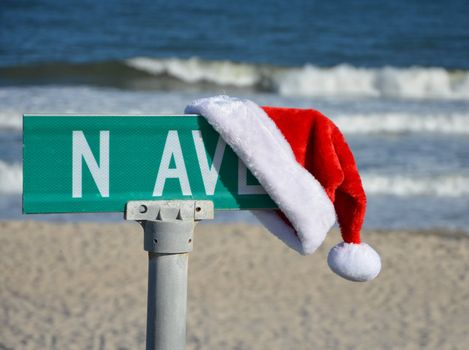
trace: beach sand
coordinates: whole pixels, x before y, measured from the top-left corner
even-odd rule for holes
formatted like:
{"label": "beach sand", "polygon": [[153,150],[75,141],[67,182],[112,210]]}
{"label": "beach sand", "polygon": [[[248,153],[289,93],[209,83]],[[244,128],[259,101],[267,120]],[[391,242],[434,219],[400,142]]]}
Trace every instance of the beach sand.
{"label": "beach sand", "polygon": [[[190,254],[187,349],[440,349],[469,349],[469,238],[462,235],[437,232],[365,232],[365,240],[380,252],[383,262],[382,274],[375,280],[367,283],[352,283],[339,278],[328,269],[326,259],[328,250],[339,241],[338,231],[331,232],[322,247],[313,256],[303,257],[290,250],[259,226],[199,224],[196,230],[194,252]],[[141,228],[135,223],[103,224],[74,223],[60,224],[37,222],[0,222],[0,349],[144,349],[145,338],[147,277],[147,256],[143,249]]]}

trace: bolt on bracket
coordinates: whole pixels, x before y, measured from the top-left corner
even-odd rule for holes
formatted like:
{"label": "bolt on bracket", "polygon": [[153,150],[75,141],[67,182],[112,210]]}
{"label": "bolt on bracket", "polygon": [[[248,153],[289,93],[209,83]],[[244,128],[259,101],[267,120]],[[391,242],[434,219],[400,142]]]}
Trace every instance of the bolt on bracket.
{"label": "bolt on bracket", "polygon": [[152,253],[169,254],[177,254],[190,252],[193,248],[193,236],[194,228],[197,222],[204,219],[213,219],[214,215],[214,206],[212,201],[184,200],[163,200],[161,201],[129,201],[126,206],[125,215],[125,220],[134,220],[140,223],[144,230],[144,250]]}
{"label": "bolt on bracket", "polygon": [[204,200],[161,200],[157,201],[131,201],[127,202],[125,213],[125,219],[130,220],[143,221],[141,220],[160,221],[175,221],[179,220],[186,221],[192,221],[209,220],[214,218],[214,206],[212,201]]}

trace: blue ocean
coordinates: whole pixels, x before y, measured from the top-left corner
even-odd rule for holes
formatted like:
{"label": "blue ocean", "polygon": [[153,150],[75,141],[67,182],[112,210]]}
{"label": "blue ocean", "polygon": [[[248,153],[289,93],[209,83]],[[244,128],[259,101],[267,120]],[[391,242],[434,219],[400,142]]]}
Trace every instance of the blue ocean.
{"label": "blue ocean", "polygon": [[[21,215],[22,175],[22,113],[56,113],[181,114],[186,104],[196,98],[224,93],[251,99],[259,104],[320,109],[340,127],[354,152],[368,197],[368,208],[365,227],[376,229],[424,229],[469,230],[469,2],[464,0],[410,1],[246,1],[121,1],[1,0],[0,5],[0,219],[83,220],[119,220],[120,214],[26,216]],[[249,213],[217,213],[219,221],[255,221]]]}

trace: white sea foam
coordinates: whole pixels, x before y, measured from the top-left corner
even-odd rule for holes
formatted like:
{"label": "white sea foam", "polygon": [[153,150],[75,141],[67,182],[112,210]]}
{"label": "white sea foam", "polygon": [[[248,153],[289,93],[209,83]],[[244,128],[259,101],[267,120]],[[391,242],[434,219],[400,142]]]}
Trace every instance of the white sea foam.
{"label": "white sea foam", "polygon": [[177,92],[168,93],[164,92],[133,91],[91,87],[87,86],[72,86],[58,87],[54,86],[40,87],[0,87],[0,130],[22,130],[22,115],[30,113],[47,115],[52,114],[117,114],[145,114],[152,115],[165,114],[169,115],[182,113],[186,104],[201,95],[184,94]]}
{"label": "white sea foam", "polygon": [[361,176],[365,190],[369,194],[389,195],[402,196],[425,196],[448,197],[464,197],[469,195],[469,177],[461,175],[450,175],[434,177],[421,177],[393,176],[393,177],[369,174],[365,174]]}
{"label": "white sea foam", "polygon": [[167,59],[155,59],[143,57],[137,57],[126,61],[129,66],[156,75],[166,74],[188,83],[209,82],[221,85],[231,85],[241,87],[252,86],[258,83],[261,77],[261,72],[256,66],[248,64],[239,64],[228,61],[206,61],[195,58],[185,60],[173,58]]}
{"label": "white sea foam", "polygon": [[[359,134],[386,134],[409,133],[429,133],[455,135],[469,135],[469,110],[467,114],[458,112],[438,113],[423,115],[419,113],[406,112],[361,113],[345,113],[341,112],[331,115],[333,120],[344,134],[350,135]],[[105,110],[100,113],[137,114],[181,114],[184,102],[176,101],[174,105],[166,106],[161,103],[157,106],[156,103],[148,103],[148,107],[142,102],[138,109],[125,106],[119,100],[119,96],[107,95],[102,95],[101,104],[97,103],[95,108],[92,100],[86,104],[93,111],[98,110],[99,106],[115,103],[116,107]],[[0,112],[0,130],[21,130],[22,124],[21,117],[22,111],[9,110]],[[87,113],[88,110],[81,108],[72,109],[67,108],[60,112],[60,107],[55,107],[56,113]],[[180,106],[176,106],[176,102],[180,104]]]}
{"label": "white sea foam", "polygon": [[362,134],[385,133],[402,133],[406,132],[419,133],[435,133],[454,134],[469,135],[469,114],[458,113],[436,114],[422,115],[404,112],[386,113],[379,114],[340,114],[332,118],[344,134]]}
{"label": "white sea foam", "polygon": [[22,169],[21,165],[16,163],[14,164],[10,164],[0,161],[0,194],[13,194],[22,192]]}
{"label": "white sea foam", "polygon": [[208,82],[220,85],[230,85],[240,87],[259,87],[276,92],[285,96],[304,96],[308,97],[323,96],[384,97],[388,98],[435,99],[469,99],[469,72],[465,71],[451,72],[443,68],[434,67],[427,68],[419,67],[397,68],[393,67],[373,68],[360,68],[345,64],[340,65],[330,68],[323,68],[308,64],[302,67],[278,67],[240,63],[228,61],[209,61],[196,58],[186,59],[158,59],[142,57],[138,57],[125,61],[129,66],[156,75],[168,75],[188,83]]}
{"label": "white sea foam", "polygon": [[[28,112],[49,114],[57,113],[142,114],[180,114],[188,102],[200,96],[177,92],[164,93],[160,92],[132,91],[84,87],[42,87],[0,88],[0,130],[21,130],[22,124],[22,114]],[[325,106],[332,110],[328,114],[345,134],[410,133],[429,133],[455,135],[469,135],[469,110],[457,106],[468,102],[449,102],[437,103],[438,108],[434,108],[422,102],[418,102],[418,109],[413,105],[409,107],[408,103],[392,103],[392,109],[381,101],[379,107],[370,109],[366,102],[358,102],[361,108],[347,109],[347,103],[336,104],[330,103]],[[282,104],[273,98],[270,104]],[[254,95],[253,99],[262,98],[262,95]],[[291,98],[278,98],[277,99],[291,100]]]}
{"label": "white sea foam", "polygon": [[279,94],[293,96],[354,96],[422,99],[430,98],[449,99],[469,99],[469,73],[465,72],[457,73],[451,73],[442,68],[423,68],[419,67],[403,68],[388,67],[376,69],[357,68],[349,65],[341,65],[331,68],[323,68],[307,65],[302,68],[285,71],[277,74],[274,78]]}
{"label": "white sea foam", "polygon": [[8,129],[17,130],[21,129],[22,125],[21,115],[19,112],[12,109],[6,109],[0,111],[0,130],[3,129]]}

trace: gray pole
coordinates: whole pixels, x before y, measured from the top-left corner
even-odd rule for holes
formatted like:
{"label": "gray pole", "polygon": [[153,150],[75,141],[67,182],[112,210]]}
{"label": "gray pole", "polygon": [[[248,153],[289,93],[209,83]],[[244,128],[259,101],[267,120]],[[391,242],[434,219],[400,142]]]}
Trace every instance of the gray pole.
{"label": "gray pole", "polygon": [[[149,252],[148,279],[147,327],[146,349],[151,350],[155,349],[162,350],[168,349],[185,350],[186,326],[187,284],[188,252],[192,250],[192,238],[195,221],[167,222],[147,221],[143,223],[144,229],[144,249]],[[171,247],[175,243],[180,245]]]}
{"label": "gray pole", "polygon": [[197,220],[213,218],[213,203],[209,201],[132,201],[127,203],[126,214],[126,220],[138,220],[144,228],[144,248],[148,253],[149,258],[148,273],[147,327],[146,350],[185,350],[186,337],[187,285],[188,261],[188,254],[192,249],[194,228]]}
{"label": "gray pole", "polygon": [[188,254],[159,254],[149,252],[148,289],[147,328],[146,349],[170,349],[181,350],[185,349],[186,327],[187,283]]}

